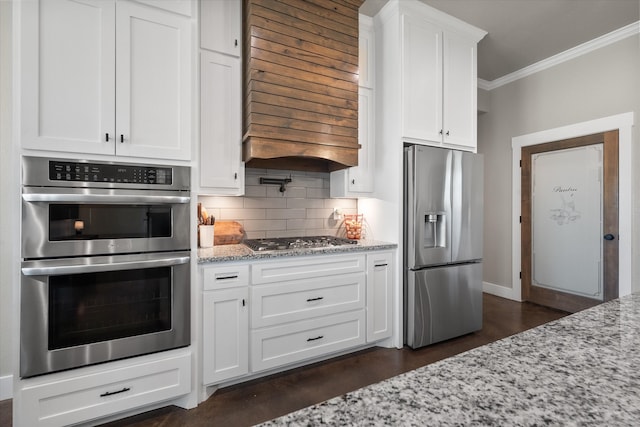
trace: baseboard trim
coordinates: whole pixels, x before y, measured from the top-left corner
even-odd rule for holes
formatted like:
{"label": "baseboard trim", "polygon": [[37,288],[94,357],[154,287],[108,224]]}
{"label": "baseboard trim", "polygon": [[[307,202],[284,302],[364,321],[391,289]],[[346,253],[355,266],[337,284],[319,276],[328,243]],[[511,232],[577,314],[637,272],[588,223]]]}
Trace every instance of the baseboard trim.
{"label": "baseboard trim", "polygon": [[10,375],[0,377],[0,400],[13,399],[13,377],[14,376]]}
{"label": "baseboard trim", "polygon": [[509,288],[504,286],[498,285],[488,282],[483,282],[483,292],[500,297],[517,301],[521,301],[520,299],[515,297],[515,294],[513,288]]}

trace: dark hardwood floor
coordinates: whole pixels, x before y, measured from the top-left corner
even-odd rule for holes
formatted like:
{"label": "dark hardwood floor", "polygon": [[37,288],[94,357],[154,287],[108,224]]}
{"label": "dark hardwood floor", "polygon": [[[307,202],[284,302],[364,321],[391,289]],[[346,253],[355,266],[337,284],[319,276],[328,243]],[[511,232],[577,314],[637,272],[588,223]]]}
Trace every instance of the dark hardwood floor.
{"label": "dark hardwood floor", "polygon": [[[217,426],[248,426],[263,422],[348,392],[520,332],[567,315],[563,312],[528,303],[520,303],[484,294],[483,327],[481,331],[416,350],[374,348],[337,358],[219,390],[211,397],[194,409],[186,410],[172,406],[103,425],[110,427],[133,426],[138,427]],[[2,401],[0,405],[0,426],[10,426],[10,401]]]}

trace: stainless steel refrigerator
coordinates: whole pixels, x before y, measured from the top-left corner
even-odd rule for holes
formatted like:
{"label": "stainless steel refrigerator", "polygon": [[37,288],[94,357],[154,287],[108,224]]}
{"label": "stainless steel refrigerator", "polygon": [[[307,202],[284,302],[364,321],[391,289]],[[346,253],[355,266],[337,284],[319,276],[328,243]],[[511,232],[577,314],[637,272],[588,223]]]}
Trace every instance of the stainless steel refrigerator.
{"label": "stainless steel refrigerator", "polygon": [[481,155],[454,150],[422,146],[410,146],[405,148],[405,216],[404,220],[405,238],[405,276],[404,281],[405,343],[413,349],[466,334],[482,328],[483,169],[483,160]]}

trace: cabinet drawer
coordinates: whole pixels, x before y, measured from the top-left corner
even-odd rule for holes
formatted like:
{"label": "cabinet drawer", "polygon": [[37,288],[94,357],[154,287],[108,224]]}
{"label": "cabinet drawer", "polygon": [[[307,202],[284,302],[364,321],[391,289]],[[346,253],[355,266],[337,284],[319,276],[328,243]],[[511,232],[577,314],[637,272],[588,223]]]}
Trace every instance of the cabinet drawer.
{"label": "cabinet drawer", "polygon": [[251,321],[254,328],[307,319],[315,317],[363,308],[365,304],[365,273],[354,273],[328,278],[315,278],[303,281],[294,281],[278,284],[251,287]]}
{"label": "cabinet drawer", "polygon": [[365,254],[359,254],[353,255],[345,254],[337,256],[326,255],[315,257],[307,257],[299,259],[284,261],[270,261],[254,264],[252,267],[252,284],[259,284],[288,281],[301,279],[306,280],[315,277],[325,277],[331,275],[361,272],[365,272]]}
{"label": "cabinet drawer", "polygon": [[[144,363],[133,364],[83,375],[77,374],[69,378],[23,387],[22,392],[22,406],[23,424],[31,426],[58,426],[79,423],[174,398],[189,393],[191,389],[191,352]],[[67,375],[57,375],[56,378],[63,378]]]}
{"label": "cabinet drawer", "polygon": [[245,264],[238,265],[225,265],[213,267],[203,267],[203,290],[207,290],[222,289],[239,286],[247,286],[249,283],[249,266]]}
{"label": "cabinet drawer", "polygon": [[364,326],[365,318],[364,309],[295,323],[260,329],[251,331],[251,340],[252,347],[251,355],[252,371],[255,372],[288,364],[346,349],[365,343],[365,331]]}

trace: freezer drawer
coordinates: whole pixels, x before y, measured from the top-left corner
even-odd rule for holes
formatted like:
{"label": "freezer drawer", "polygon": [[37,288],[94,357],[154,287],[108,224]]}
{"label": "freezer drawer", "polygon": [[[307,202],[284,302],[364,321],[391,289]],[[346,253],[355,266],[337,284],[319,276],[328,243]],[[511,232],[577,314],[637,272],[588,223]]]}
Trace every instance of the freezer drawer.
{"label": "freezer drawer", "polygon": [[482,263],[470,263],[412,271],[408,269],[405,294],[406,337],[405,341],[408,346],[416,348],[463,335],[478,330],[482,328]]}

